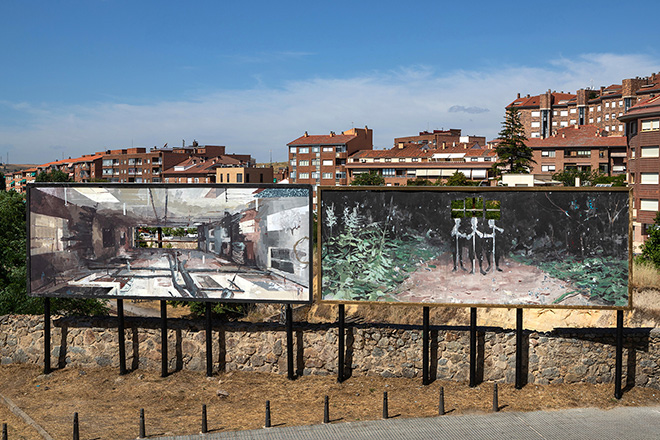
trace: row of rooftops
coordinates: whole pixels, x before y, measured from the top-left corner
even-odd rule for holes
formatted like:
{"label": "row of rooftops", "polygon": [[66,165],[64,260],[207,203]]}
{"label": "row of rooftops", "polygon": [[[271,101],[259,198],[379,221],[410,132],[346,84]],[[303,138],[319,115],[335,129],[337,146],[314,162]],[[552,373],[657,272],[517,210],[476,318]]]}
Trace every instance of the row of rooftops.
{"label": "row of rooftops", "polygon": [[553,107],[579,105],[580,96],[584,95],[584,100],[583,104],[590,105],[598,104],[604,100],[631,97],[640,97],[653,94],[660,93],[660,73],[654,73],[647,77],[639,77],[623,80],[622,84],[613,84],[606,87],[602,85],[599,90],[591,89],[581,89],[575,94],[548,90],[548,92],[540,95],[530,96],[531,95],[522,96],[518,93],[517,98],[506,107],[508,108],[512,107],[523,108],[538,108],[541,104],[541,96],[549,96],[551,100],[549,104]]}

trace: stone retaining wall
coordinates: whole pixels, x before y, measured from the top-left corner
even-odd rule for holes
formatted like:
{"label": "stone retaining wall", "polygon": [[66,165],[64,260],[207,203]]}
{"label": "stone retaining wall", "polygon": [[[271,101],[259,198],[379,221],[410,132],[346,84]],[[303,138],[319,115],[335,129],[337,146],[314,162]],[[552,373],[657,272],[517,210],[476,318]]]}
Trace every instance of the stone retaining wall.
{"label": "stone retaining wall", "polygon": [[[524,336],[526,352],[522,362],[528,374],[528,383],[543,384],[584,382],[593,383],[613,383],[615,364],[615,329],[564,329],[548,333],[526,332]],[[373,324],[360,324],[347,326],[346,349],[346,368],[350,375],[380,375],[386,377],[420,377],[422,370],[421,326]],[[213,334],[214,369],[224,371],[241,370],[287,374],[286,335],[284,326],[276,323],[215,323]],[[117,318],[58,318],[53,321],[51,333],[51,363],[54,368],[72,365],[79,367],[107,366],[118,367]],[[337,325],[296,323],[294,327],[294,355],[297,374],[337,374]],[[660,388],[660,329],[626,329],[624,335],[624,384]],[[43,316],[0,316],[0,364],[23,363],[43,364]],[[469,373],[469,332],[467,327],[431,326],[431,374],[440,380],[467,381]],[[515,379],[515,331],[498,328],[480,328],[477,340],[477,375],[480,380],[512,383]],[[202,321],[168,319],[168,355],[170,372],[183,369],[205,371],[205,333]],[[127,369],[161,369],[160,320],[151,318],[126,318],[126,343]]]}

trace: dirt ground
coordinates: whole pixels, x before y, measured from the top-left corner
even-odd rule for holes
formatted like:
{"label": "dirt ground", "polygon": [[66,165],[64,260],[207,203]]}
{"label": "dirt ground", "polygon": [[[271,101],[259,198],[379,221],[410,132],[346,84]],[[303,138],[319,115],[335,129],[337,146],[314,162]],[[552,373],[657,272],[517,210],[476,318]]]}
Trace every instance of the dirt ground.
{"label": "dirt ground", "polygon": [[[444,254],[438,258],[425,263],[405,281],[401,285],[396,296],[397,300],[405,302],[455,303],[462,304],[515,304],[550,305],[563,294],[574,289],[570,283],[551,277],[537,267],[525,265],[504,257],[500,263],[500,271],[495,270],[494,264],[485,275],[481,275],[478,263],[472,269],[471,262],[465,262],[463,267],[454,272],[452,270],[453,264],[450,254]],[[588,300],[576,294],[562,301],[560,305],[588,305]],[[484,271],[488,268],[484,262]]]}
{"label": "dirt ground", "polygon": [[[74,411],[79,413],[80,439],[135,439],[139,432],[139,410],[145,408],[146,436],[181,435],[201,432],[201,405],[207,405],[209,431],[229,431],[261,428],[264,424],[266,399],[270,401],[272,425],[277,426],[308,425],[322,423],[324,395],[329,395],[331,423],[376,419],[382,418],[383,391],[388,391],[389,413],[391,417],[428,417],[437,415],[440,386],[444,388],[446,417],[469,413],[484,413],[492,410],[493,385],[488,382],[471,389],[464,383],[438,381],[424,387],[419,379],[368,377],[353,377],[339,385],[334,377],[303,377],[290,382],[285,376],[257,373],[223,373],[207,379],[202,372],[180,371],[162,379],[157,371],[135,371],[121,377],[116,370],[107,368],[89,369],[66,368],[44,376],[38,366],[9,365],[0,367],[0,393],[12,401],[55,439],[71,439]],[[521,391],[508,384],[500,384],[499,389],[500,411],[530,411],[580,407],[651,406],[660,405],[660,390],[635,388],[626,391],[620,402],[613,398],[613,386],[580,384],[545,386],[526,385]],[[0,418],[9,425],[9,439],[42,439],[37,431],[10,412],[5,405],[0,405]]]}

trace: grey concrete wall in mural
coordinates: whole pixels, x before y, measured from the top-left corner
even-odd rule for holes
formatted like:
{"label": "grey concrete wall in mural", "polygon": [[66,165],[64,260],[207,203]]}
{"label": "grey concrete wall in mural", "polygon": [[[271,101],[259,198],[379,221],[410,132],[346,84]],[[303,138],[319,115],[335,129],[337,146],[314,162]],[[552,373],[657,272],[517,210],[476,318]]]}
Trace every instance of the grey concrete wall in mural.
{"label": "grey concrete wall in mural", "polygon": [[[549,333],[525,332],[524,339],[526,350],[523,364],[530,384],[587,383],[613,383],[615,367],[615,329],[561,329]],[[422,329],[418,326],[369,324],[348,326],[346,343],[346,367],[353,375],[367,376],[422,378]],[[213,330],[214,369],[225,371],[237,370],[287,374],[286,332],[284,326],[276,323],[268,324],[224,323]],[[116,318],[57,318],[52,321],[51,360],[53,366],[83,368],[118,367],[119,361]],[[335,325],[295,323],[294,340],[296,372],[306,375],[337,375],[337,329]],[[623,384],[660,388],[660,329],[627,329],[624,336],[623,367]],[[0,364],[22,363],[43,365],[43,316],[1,316],[0,321]],[[431,375],[438,380],[467,381],[469,373],[469,331],[463,328],[431,327]],[[515,379],[515,331],[497,328],[486,328],[479,331],[477,339],[478,380],[513,383]],[[170,319],[168,335],[169,371],[181,369],[205,372],[205,334],[203,322]],[[159,319],[127,318],[126,339],[127,365],[129,369],[161,370],[161,363]]]}
{"label": "grey concrete wall in mural", "polygon": [[629,191],[616,188],[578,189],[440,188],[410,188],[323,188],[320,193],[320,206],[322,299],[329,301],[374,302],[473,305],[518,305],[544,307],[583,307],[602,308],[625,307],[630,303],[628,280],[629,264]]}

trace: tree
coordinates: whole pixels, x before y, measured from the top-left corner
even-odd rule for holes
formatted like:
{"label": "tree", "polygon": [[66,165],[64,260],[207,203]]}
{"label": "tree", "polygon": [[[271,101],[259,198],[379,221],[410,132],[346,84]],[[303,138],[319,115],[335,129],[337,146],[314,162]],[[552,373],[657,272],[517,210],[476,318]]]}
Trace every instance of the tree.
{"label": "tree", "polygon": [[374,170],[373,170],[368,173],[363,173],[356,175],[350,185],[359,186],[377,186],[385,184],[385,180],[381,174]]}
{"label": "tree", "polygon": [[463,173],[457,171],[451,176],[447,180],[445,186],[474,186],[475,184],[468,179]]}
{"label": "tree", "polygon": [[37,175],[35,181],[38,182],[70,182],[72,181],[67,173],[64,173],[63,171],[55,169],[51,169],[50,171],[43,171]]}
{"label": "tree", "polygon": [[610,184],[614,187],[622,187],[626,186],[625,179],[625,175],[608,176],[597,171],[592,172],[586,171],[579,171],[575,169],[565,170],[553,174],[552,178],[554,180],[562,182],[564,186],[575,186],[576,178],[580,178],[580,186],[593,186],[599,184]]}
{"label": "tree", "polygon": [[498,135],[499,137],[499,143],[496,149],[498,160],[493,167],[496,172],[500,173],[504,170],[510,173],[530,173],[530,167],[531,163],[536,163],[533,159],[533,150],[525,144],[526,139],[523,125],[520,120],[520,114],[515,106],[506,109],[505,119],[502,124],[502,128]]}
{"label": "tree", "polygon": [[650,263],[658,269],[660,269],[660,212],[658,212],[655,217],[654,224],[647,227],[648,237],[641,247],[641,254],[639,258],[642,262]]}
{"label": "tree", "polygon": [[418,177],[415,179],[408,179],[407,182],[407,186],[432,186],[433,184],[430,180],[422,178],[423,177]]}

